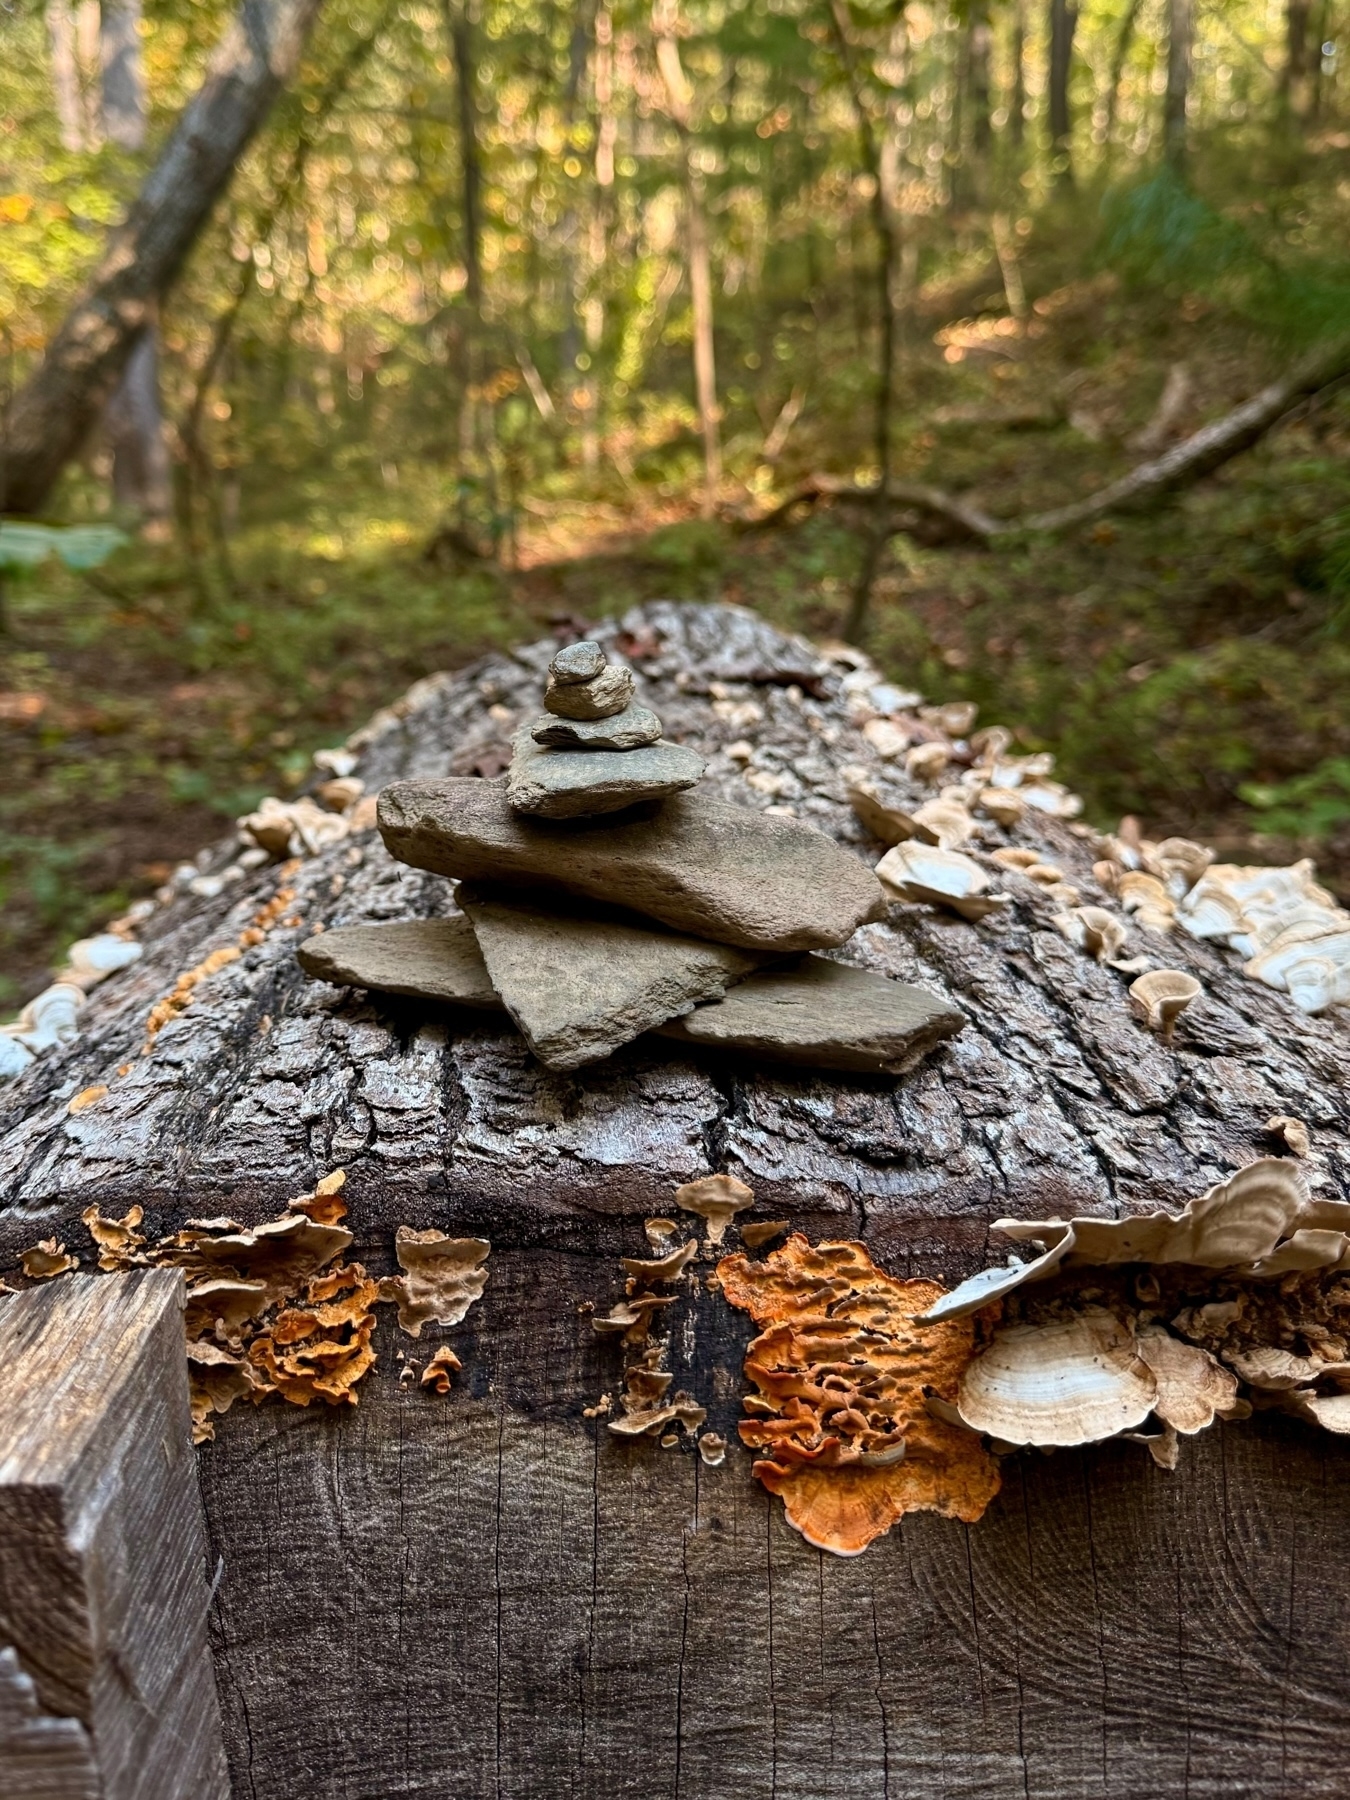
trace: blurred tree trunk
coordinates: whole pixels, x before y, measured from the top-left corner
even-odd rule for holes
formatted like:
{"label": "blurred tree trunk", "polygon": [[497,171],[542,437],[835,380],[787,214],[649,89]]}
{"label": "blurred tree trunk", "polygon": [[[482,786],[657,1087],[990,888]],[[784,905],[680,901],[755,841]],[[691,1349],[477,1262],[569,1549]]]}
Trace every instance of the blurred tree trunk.
{"label": "blurred tree trunk", "polygon": [[1170,168],[1178,174],[1184,173],[1187,150],[1187,106],[1190,86],[1193,28],[1193,0],[1168,0],[1168,57],[1163,119],[1163,141],[1165,158]]}
{"label": "blurred tree trunk", "polygon": [[[1280,76],[1280,96],[1283,110],[1289,122],[1304,122],[1309,112],[1311,0],[1286,0],[1285,27],[1285,57]],[[1320,41],[1317,46],[1320,65]]]}
{"label": "blurred tree trunk", "polygon": [[1015,149],[1020,150],[1025,139],[1027,93],[1026,88],[1026,0],[1013,0],[1010,51],[1012,81],[1009,124],[1011,131],[1011,139]]}
{"label": "blurred tree trunk", "polygon": [[0,438],[0,511],[35,514],[45,506],[64,466],[77,452],[100,415],[163,297],[172,287],[239,158],[294,71],[322,0],[246,0],[208,64],[203,84],[187,108],[123,222],[111,234],[104,255],[49,346],[43,363],[15,397]]}
{"label": "blurred tree trunk", "polygon": [[[167,520],[171,506],[171,479],[159,391],[157,328],[152,321],[132,353],[105,414],[105,427],[112,451],[114,500],[120,509],[140,516],[153,527]],[[147,122],[139,27],[141,18],[141,0],[102,0],[100,45],[102,120],[106,139],[128,151],[140,151],[145,145]]]}
{"label": "blurred tree trunk", "polygon": [[693,322],[693,345],[696,400],[704,446],[705,475],[704,516],[711,516],[721,482],[722,470],[720,434],[716,389],[713,304],[709,245],[701,177],[695,163],[692,130],[692,91],[681,64],[675,30],[678,20],[675,0],[658,0],[651,13],[657,60],[667,96],[668,109],[681,137],[685,175],[688,256]]}
{"label": "blurred tree trunk", "polygon": [[1070,83],[1074,38],[1078,21],[1078,8],[1067,0],[1050,0],[1049,14],[1048,126],[1050,150],[1057,186],[1072,187],[1074,179],[1071,133]]}
{"label": "blurred tree trunk", "polygon": [[970,0],[967,34],[967,56],[970,142],[974,160],[977,189],[982,184],[985,176],[992,136],[990,72],[992,43],[989,0]]}
{"label": "blurred tree trunk", "polygon": [[1109,75],[1105,127],[1105,152],[1109,155],[1114,136],[1125,67],[1138,18],[1140,0],[1128,0],[1118,28],[1113,48]]}
{"label": "blurred tree trunk", "polygon": [[78,151],[85,147],[74,17],[68,0],[48,0],[45,17],[48,36],[54,102],[59,125],[61,144],[69,151]]}
{"label": "blurred tree trunk", "polygon": [[592,470],[599,466],[601,433],[601,393],[597,366],[602,351],[605,322],[604,283],[612,218],[617,122],[613,107],[614,69],[612,14],[603,4],[596,13],[593,82],[595,149],[594,163],[595,193],[589,228],[588,277],[582,310],[588,367],[585,372],[582,450],[584,467]]}
{"label": "blurred tree trunk", "polygon": [[[831,0],[830,15],[837,48],[845,73],[857,122],[864,164],[871,179],[871,209],[877,245],[879,350],[877,367],[874,433],[878,495],[887,494],[891,483],[894,370],[897,335],[896,295],[901,263],[900,238],[895,215],[888,204],[883,159],[863,90],[846,0]],[[857,643],[866,633],[873,588],[889,536],[885,505],[879,505],[873,529],[868,533],[864,554],[843,628],[845,638]]]}
{"label": "blurred tree trunk", "polygon": [[[467,0],[443,0],[443,16],[454,65],[459,128],[462,231],[461,238],[468,312],[462,343],[462,395],[460,411],[460,456],[465,464],[473,458],[477,445],[477,394],[483,295],[481,253],[481,164],[477,125],[475,48]],[[461,526],[465,525],[466,490],[461,483]]]}

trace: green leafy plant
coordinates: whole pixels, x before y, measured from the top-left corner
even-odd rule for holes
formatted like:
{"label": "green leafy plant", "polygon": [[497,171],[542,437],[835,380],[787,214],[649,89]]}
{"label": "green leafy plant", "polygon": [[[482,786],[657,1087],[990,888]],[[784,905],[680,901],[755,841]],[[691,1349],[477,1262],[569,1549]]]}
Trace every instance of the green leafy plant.
{"label": "green leafy plant", "polygon": [[1338,756],[1325,759],[1310,771],[1277,784],[1242,784],[1239,796],[1261,814],[1261,827],[1273,834],[1317,841],[1323,839],[1350,820],[1350,757]]}

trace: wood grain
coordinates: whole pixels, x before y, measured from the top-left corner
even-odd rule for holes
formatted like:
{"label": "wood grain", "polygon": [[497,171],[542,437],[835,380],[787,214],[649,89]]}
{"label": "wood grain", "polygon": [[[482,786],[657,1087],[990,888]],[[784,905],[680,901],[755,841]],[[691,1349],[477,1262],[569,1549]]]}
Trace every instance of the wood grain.
{"label": "wood grain", "polygon": [[[216,1800],[226,1791],[218,1709],[205,1638],[206,1589],[201,1509],[192,1450],[183,1349],[181,1276],[175,1271],[149,1271],[123,1277],[69,1277],[0,1302],[0,1641],[9,1658],[1,1669],[13,1748],[0,1748],[0,1773],[24,1754],[65,1768],[86,1755],[98,1800]],[[26,1794],[0,1782],[0,1793]]]}

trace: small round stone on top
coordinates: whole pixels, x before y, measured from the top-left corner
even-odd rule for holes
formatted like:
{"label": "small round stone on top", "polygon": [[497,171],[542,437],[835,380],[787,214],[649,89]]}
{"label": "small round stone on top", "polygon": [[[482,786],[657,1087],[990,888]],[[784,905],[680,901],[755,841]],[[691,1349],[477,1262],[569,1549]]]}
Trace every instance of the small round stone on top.
{"label": "small round stone on top", "polygon": [[555,684],[559,686],[568,686],[591,681],[605,669],[607,660],[600,644],[587,640],[567,645],[556,653],[548,668]]}

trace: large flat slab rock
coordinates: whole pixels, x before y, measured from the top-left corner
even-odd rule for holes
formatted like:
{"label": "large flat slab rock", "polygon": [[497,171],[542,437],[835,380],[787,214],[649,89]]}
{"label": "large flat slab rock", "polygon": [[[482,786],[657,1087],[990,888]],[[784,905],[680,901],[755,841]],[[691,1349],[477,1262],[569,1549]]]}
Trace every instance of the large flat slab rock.
{"label": "large flat slab rock", "polygon": [[478,892],[465,885],[456,898],[471,920],[490,981],[537,1057],[552,1069],[569,1070],[594,1062],[657,1025],[723,993],[763,964],[763,954],[684,936],[613,916],[589,917],[569,905],[545,911],[514,898]]}
{"label": "large flat slab rock", "polygon": [[508,804],[505,780],[450,778],[393,782],[379,796],[379,823],[386,847],[401,862],[443,874],[516,888],[569,893],[624,906],[682,931],[726,944],[785,952],[834,947],[846,941],[861,923],[886,916],[887,900],[881,885],[861,860],[822,833],[795,819],[756,813],[717,799],[698,787],[666,801],[648,816],[569,825],[521,817]]}
{"label": "large flat slab rock", "polygon": [[296,951],[298,961],[309,976],[339,985],[357,986],[481,1009],[498,1010],[501,1005],[483,961],[470,921],[465,917],[335,927],[305,941]]}
{"label": "large flat slab rock", "polygon": [[660,1034],[686,1043],[743,1052],[769,1060],[826,1069],[899,1075],[965,1026],[965,1015],[935,992],[817,956],[809,956],[793,969],[760,973],[740,985],[721,1000],[662,1026]]}
{"label": "large flat slab rock", "polygon": [[638,748],[620,750],[551,748],[534,741],[531,725],[516,733],[507,790],[510,804],[517,812],[554,819],[594,816],[621,810],[641,803],[660,800],[697,784],[707,767],[705,758],[690,748],[661,740]]}

